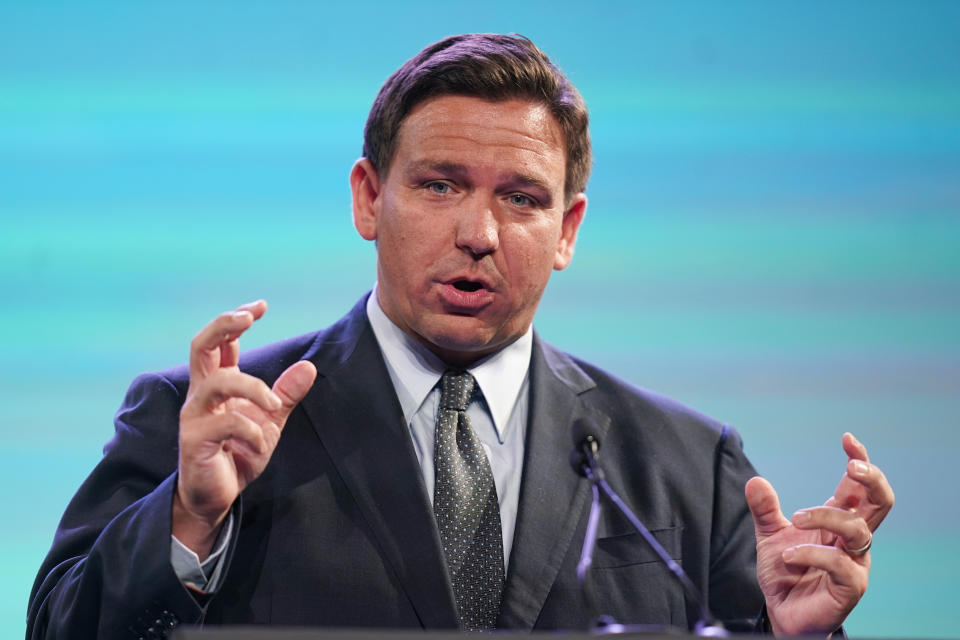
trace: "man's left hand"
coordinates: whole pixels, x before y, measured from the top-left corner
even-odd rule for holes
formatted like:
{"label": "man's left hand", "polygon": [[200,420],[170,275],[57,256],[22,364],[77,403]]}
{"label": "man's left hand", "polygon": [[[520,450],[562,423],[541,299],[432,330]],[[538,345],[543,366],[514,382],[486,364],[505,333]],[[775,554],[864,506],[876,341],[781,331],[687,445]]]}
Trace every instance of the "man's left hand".
{"label": "man's left hand", "polygon": [[753,515],[757,542],[757,577],[766,600],[767,613],[775,635],[828,635],[839,627],[866,591],[870,566],[870,547],[873,533],[893,506],[894,494],[882,471],[869,462],[866,448],[850,433],[843,435],[843,448],[849,458],[846,471],[833,496],[823,506],[798,510],[789,521],[781,511],[777,495],[771,484],[761,477],[753,477],[746,485],[746,498]]}

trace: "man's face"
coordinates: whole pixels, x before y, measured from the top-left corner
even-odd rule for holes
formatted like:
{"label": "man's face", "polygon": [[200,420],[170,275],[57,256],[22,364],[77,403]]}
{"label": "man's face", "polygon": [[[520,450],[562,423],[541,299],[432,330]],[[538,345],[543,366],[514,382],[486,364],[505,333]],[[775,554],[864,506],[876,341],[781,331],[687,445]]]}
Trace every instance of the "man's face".
{"label": "man's face", "polygon": [[419,104],[402,123],[388,175],[383,180],[366,158],[358,161],[351,174],[355,225],[363,238],[377,241],[379,303],[391,321],[449,363],[464,366],[513,342],[528,329],[552,270],[565,268],[570,263],[578,228],[586,209],[586,197],[580,193],[569,203],[564,203],[565,155],[562,129],[544,106],[521,100],[490,102],[471,97],[443,96]]}

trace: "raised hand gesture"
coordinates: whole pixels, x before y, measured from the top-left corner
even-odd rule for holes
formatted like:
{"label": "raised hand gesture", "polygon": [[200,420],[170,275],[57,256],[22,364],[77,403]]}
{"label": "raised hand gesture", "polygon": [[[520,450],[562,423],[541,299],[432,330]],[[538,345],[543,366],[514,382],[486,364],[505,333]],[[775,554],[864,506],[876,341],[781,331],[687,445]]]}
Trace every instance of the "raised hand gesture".
{"label": "raised hand gesture", "polygon": [[842,446],[848,457],[847,469],[833,496],[823,506],[798,510],[789,521],[781,511],[777,494],[768,481],[759,477],[752,478],[746,485],[746,498],[753,514],[757,541],[757,573],[760,586],[765,595],[767,611],[774,633],[778,635],[827,635],[838,628],[865,592],[868,580],[872,534],[894,504],[894,494],[882,471],[870,463],[866,448],[850,433],[843,435]]}
{"label": "raised hand gesture", "polygon": [[261,300],[238,307],[235,311],[221,314],[200,331],[191,342],[189,363],[190,381],[186,400],[180,412],[178,483],[173,509],[173,534],[203,560],[208,554],[226,516],[241,491],[263,471],[272,456],[288,416],[309,390],[316,376],[315,365],[306,361],[297,362],[283,372],[270,389],[262,380],[241,372],[238,367],[240,336],[267,311],[267,303]]}

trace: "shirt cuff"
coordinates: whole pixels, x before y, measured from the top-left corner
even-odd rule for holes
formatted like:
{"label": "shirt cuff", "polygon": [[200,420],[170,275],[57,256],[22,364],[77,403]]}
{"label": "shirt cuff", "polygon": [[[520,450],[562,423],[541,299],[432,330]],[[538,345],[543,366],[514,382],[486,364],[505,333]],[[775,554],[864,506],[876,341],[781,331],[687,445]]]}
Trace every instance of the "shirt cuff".
{"label": "shirt cuff", "polygon": [[202,593],[213,593],[219,588],[222,577],[226,549],[231,538],[233,523],[233,513],[231,510],[214,544],[214,549],[205,561],[201,563],[197,554],[185,545],[171,533],[170,558],[171,564],[176,575],[185,586]]}

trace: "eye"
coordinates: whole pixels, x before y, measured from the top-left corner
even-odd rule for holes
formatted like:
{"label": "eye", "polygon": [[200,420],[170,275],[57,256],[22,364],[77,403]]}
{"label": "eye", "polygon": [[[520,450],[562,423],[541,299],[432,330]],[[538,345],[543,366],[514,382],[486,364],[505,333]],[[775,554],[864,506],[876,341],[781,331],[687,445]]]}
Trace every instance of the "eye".
{"label": "eye", "polygon": [[518,207],[528,207],[534,205],[535,201],[528,195],[520,193],[509,194],[508,199],[511,204]]}
{"label": "eye", "polygon": [[426,185],[426,189],[432,193],[438,195],[445,195],[451,193],[451,186],[444,182],[431,182]]}

